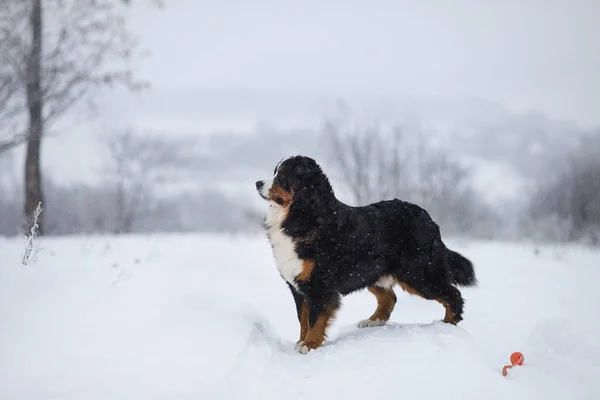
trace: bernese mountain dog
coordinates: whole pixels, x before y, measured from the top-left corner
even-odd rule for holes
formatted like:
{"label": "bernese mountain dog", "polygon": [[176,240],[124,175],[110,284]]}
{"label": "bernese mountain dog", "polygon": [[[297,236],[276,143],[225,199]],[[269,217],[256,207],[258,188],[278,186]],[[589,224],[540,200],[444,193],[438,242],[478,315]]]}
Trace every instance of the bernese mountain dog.
{"label": "bernese mountain dog", "polygon": [[441,303],[445,309],[444,323],[456,324],[463,319],[463,297],[455,285],[472,286],[477,282],[472,263],[463,256],[447,248],[442,240],[439,227],[424,209],[414,204],[396,199],[382,201],[365,206],[356,207],[347,205],[337,199],[328,178],[314,159],[304,156],[294,156],[279,162],[275,168],[273,179],[256,181],[256,188],[261,197],[269,202],[269,209],[265,219],[265,227],[278,270],[288,285],[295,301],[300,328],[300,337],[296,346],[297,351],[304,354],[321,346],[326,338],[327,329],[340,306],[342,296],[366,288],[377,298],[377,308],[371,317],[357,324],[360,328],[384,325],[390,317],[397,299],[393,287],[397,284],[408,293]]}

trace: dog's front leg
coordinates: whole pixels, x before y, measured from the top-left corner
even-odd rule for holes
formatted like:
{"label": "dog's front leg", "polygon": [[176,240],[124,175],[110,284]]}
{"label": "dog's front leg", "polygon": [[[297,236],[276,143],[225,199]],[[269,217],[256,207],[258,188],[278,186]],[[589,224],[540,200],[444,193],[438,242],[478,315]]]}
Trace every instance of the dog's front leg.
{"label": "dog's front leg", "polygon": [[304,339],[298,343],[297,351],[303,354],[309,353],[308,351],[316,349],[322,345],[326,338],[327,334],[327,329],[333,320],[340,306],[340,298],[339,294],[321,295],[315,296],[309,296],[306,302],[308,314],[308,329]]}
{"label": "dog's front leg", "polygon": [[302,346],[308,331],[308,306],[307,302],[302,294],[297,291],[292,285],[288,283],[289,287],[294,299],[296,307],[298,320],[300,325],[300,336],[298,341],[296,345],[296,349]]}

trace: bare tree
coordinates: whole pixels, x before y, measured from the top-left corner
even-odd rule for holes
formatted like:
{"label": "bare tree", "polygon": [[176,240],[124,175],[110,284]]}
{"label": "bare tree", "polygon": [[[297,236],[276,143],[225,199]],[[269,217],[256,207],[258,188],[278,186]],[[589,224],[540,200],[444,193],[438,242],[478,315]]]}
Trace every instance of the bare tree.
{"label": "bare tree", "polygon": [[44,128],[43,119],[43,108],[44,102],[42,88],[42,37],[43,33],[42,18],[42,0],[33,0],[31,15],[31,43],[28,54],[25,54],[26,66],[25,74],[27,103],[29,115],[29,130],[27,140],[27,150],[25,162],[25,204],[24,208],[25,228],[29,231],[37,227],[39,235],[43,235],[44,231],[43,216],[36,213],[36,207],[43,202],[42,185],[40,159],[41,142]]}
{"label": "bare tree", "polygon": [[[136,44],[127,30],[121,10],[122,2],[113,0],[0,0],[0,7],[4,16],[0,18],[2,43],[0,47],[0,59],[4,65],[0,71],[0,85],[5,88],[0,95],[0,99],[6,97],[10,100],[3,113],[13,116],[25,117],[26,124],[11,124],[10,131],[0,143],[0,151],[13,147],[23,142],[27,142],[27,152],[25,168],[25,186],[24,229],[29,230],[31,226],[31,218],[38,203],[43,202],[42,177],[40,162],[41,144],[51,124],[77,104],[85,100],[91,100],[94,89],[119,85],[135,90],[146,86],[133,79],[129,62],[135,53]],[[39,221],[40,235],[44,230],[43,221]],[[20,94],[26,100],[14,99]],[[13,86],[17,85],[16,93]]]}
{"label": "bare tree", "polygon": [[600,133],[585,138],[577,150],[567,155],[565,159],[553,160],[553,169],[555,178],[544,184],[532,200],[530,208],[530,215],[534,220],[534,229],[541,232],[536,232],[537,236],[547,239],[561,239],[566,241],[587,240],[595,244],[600,244],[600,160],[597,156],[600,152]]}
{"label": "bare tree", "polygon": [[169,183],[178,183],[188,174],[193,172],[194,167],[200,158],[194,154],[195,143],[189,139],[177,138],[168,138],[145,135],[136,135],[127,130],[112,135],[106,143],[111,162],[106,170],[109,183],[115,190],[115,203],[113,207],[116,212],[115,233],[127,233],[135,229],[142,216],[150,215],[160,209],[161,190]]}
{"label": "bare tree", "polygon": [[18,57],[19,43],[14,31],[23,31],[18,23],[28,20],[27,10],[15,0],[0,0],[0,48],[0,155],[26,141],[26,130],[21,118],[25,112],[26,108],[23,93],[23,87],[21,77],[15,67],[15,58]]}
{"label": "bare tree", "polygon": [[477,204],[469,179],[469,171],[440,151],[435,151],[419,129],[410,131],[394,126],[389,127],[373,125],[363,127],[355,125],[345,129],[340,122],[327,122],[325,129],[325,133],[330,144],[334,160],[346,185],[352,192],[355,202],[360,205],[375,201],[396,197],[416,203],[428,210],[442,225],[454,230],[463,232],[472,230],[476,217],[480,217],[486,207],[482,204]]}
{"label": "bare tree", "polygon": [[388,197],[401,191],[403,182],[401,178],[401,164],[400,155],[404,138],[402,129],[395,127],[385,133],[377,126],[354,126],[345,131],[336,123],[330,121],[325,124],[325,133],[330,144],[334,160],[337,165],[357,204],[362,204],[372,201],[377,198]]}
{"label": "bare tree", "polygon": [[[2,61],[2,53],[0,50],[0,154],[1,154],[23,143],[26,137],[25,131],[21,128],[19,128],[17,120],[14,116],[18,114],[15,104],[18,100],[19,90],[19,84],[9,69],[7,64]],[[0,43],[4,41],[0,36]]]}

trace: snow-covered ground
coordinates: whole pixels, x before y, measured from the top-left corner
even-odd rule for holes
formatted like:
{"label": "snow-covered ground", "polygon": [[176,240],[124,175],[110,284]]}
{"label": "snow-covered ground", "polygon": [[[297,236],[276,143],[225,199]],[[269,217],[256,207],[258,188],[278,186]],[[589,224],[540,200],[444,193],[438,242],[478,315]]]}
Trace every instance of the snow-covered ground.
{"label": "snow-covered ground", "polygon": [[[347,297],[326,346],[304,356],[293,352],[299,328],[291,295],[276,271],[267,242],[263,237],[213,237],[190,235],[135,237],[90,237],[45,239],[37,262],[25,267],[20,262],[22,240],[0,238],[0,399],[86,399],[287,399],[291,398],[400,399],[582,399],[600,399],[600,253],[580,247],[542,247],[536,256],[532,245],[455,241],[447,240],[448,245],[474,260],[480,286],[462,290],[466,299],[465,319],[457,328],[436,321],[443,317],[442,306],[398,291],[398,303],[389,326],[358,330],[355,323],[373,313],[376,300],[366,291]],[[513,350],[524,353],[525,366],[511,369],[505,378],[500,372]]]}

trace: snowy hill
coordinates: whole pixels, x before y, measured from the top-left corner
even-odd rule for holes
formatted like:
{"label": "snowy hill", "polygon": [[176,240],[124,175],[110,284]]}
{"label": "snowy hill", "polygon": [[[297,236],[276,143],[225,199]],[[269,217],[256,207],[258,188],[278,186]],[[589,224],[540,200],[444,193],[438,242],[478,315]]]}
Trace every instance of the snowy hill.
{"label": "snowy hill", "polygon": [[[20,265],[21,240],[0,239],[0,399],[254,399],[321,398],[430,399],[449,398],[472,399],[600,399],[600,325],[598,280],[600,276],[600,253],[577,247],[541,247],[537,256],[532,245],[522,244],[447,241],[448,245],[474,260],[480,286],[462,290],[466,301],[464,321],[456,328],[436,321],[444,316],[441,306],[396,290],[399,300],[388,327],[358,329],[355,323],[371,314],[376,303],[368,291],[348,296],[324,347],[303,356],[292,351],[299,331],[292,298],[276,271],[267,242],[261,237],[213,237],[194,235],[68,238],[46,239],[37,263],[26,266]],[[499,373],[513,351],[522,351],[526,365],[510,370],[508,378]]]}

